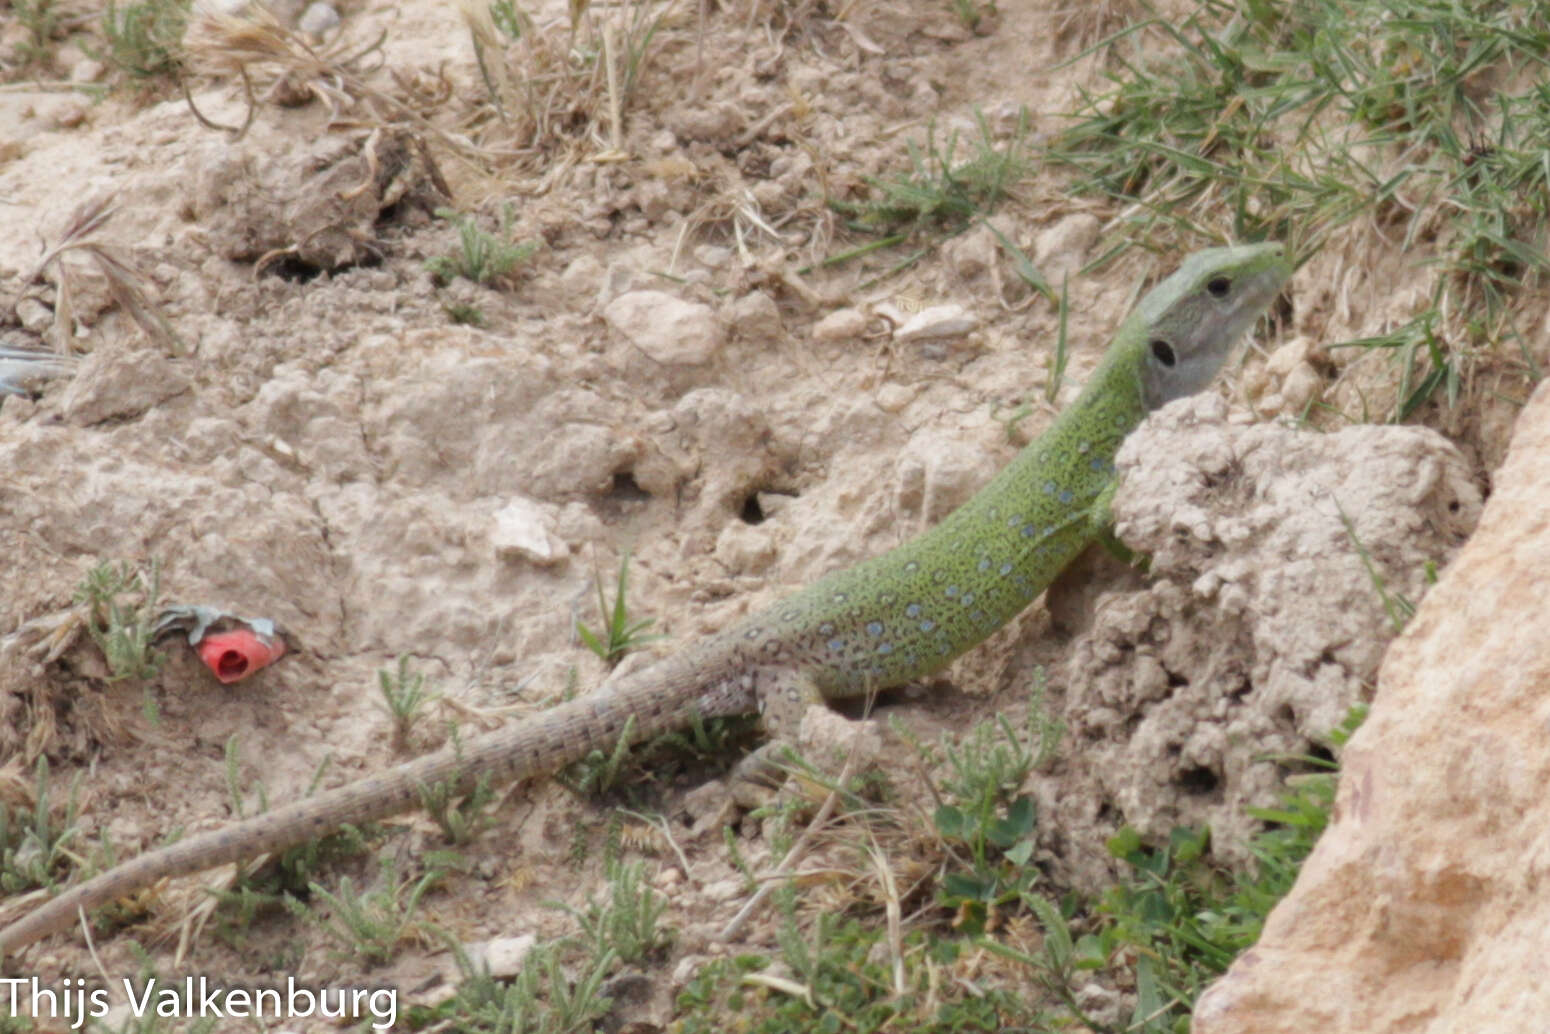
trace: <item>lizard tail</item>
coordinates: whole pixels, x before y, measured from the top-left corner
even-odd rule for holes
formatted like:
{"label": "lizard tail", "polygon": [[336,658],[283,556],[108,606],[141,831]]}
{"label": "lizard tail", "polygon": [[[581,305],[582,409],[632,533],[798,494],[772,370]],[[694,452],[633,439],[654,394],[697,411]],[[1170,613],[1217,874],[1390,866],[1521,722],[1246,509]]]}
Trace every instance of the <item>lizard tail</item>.
{"label": "lizard tail", "polygon": [[498,782],[547,774],[587,756],[592,750],[615,746],[633,716],[632,736],[653,736],[686,721],[692,696],[681,707],[665,707],[662,677],[636,679],[564,703],[512,725],[289,805],[149,851],[66,890],[0,930],[0,958],[66,927],[91,910],[162,879],[186,875],[289,847],[325,835],[344,824],[361,824],[419,807],[424,789],[445,783],[455,795],[469,793],[482,777]]}

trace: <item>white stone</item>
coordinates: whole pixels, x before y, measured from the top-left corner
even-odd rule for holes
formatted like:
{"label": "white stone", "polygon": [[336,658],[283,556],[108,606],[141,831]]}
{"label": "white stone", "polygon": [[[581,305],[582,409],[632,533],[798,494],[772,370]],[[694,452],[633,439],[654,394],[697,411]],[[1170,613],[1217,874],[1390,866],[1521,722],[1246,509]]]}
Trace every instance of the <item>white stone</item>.
{"label": "white stone", "polygon": [[481,963],[488,966],[490,975],[498,979],[509,979],[520,974],[526,959],[536,944],[536,937],[530,933],[512,937],[500,938],[467,945],[466,950],[471,961],[477,966]]}
{"label": "white stone", "polygon": [[604,319],[618,332],[650,358],[665,365],[697,365],[709,361],[723,345],[726,334],[709,306],[685,300],[660,290],[637,290],[621,294],[604,308]]}
{"label": "white stone", "polygon": [[960,337],[979,327],[979,319],[958,303],[946,303],[929,307],[907,318],[894,333],[895,340],[904,343],[919,341],[938,340]]}
{"label": "white stone", "polygon": [[320,36],[338,26],[341,21],[340,15],[331,4],[321,2],[314,2],[307,7],[298,21],[298,30],[314,36]]}
{"label": "white stone", "polygon": [[87,57],[73,64],[70,74],[71,81],[77,83],[91,83],[99,81],[106,72],[106,66],[101,62]]}
{"label": "white stone", "polygon": [[865,314],[855,308],[842,308],[829,313],[814,324],[811,332],[814,339],[819,341],[832,342],[861,339],[866,329],[868,320]]}
{"label": "white stone", "polygon": [[887,413],[898,413],[914,399],[917,389],[911,386],[894,383],[890,383],[882,386],[877,393],[877,405]]}
{"label": "white stone", "polygon": [[525,559],[541,566],[550,566],[565,560],[569,555],[569,548],[554,532],[556,517],[554,510],[526,497],[515,497],[495,514],[491,540],[497,556],[503,560]]}

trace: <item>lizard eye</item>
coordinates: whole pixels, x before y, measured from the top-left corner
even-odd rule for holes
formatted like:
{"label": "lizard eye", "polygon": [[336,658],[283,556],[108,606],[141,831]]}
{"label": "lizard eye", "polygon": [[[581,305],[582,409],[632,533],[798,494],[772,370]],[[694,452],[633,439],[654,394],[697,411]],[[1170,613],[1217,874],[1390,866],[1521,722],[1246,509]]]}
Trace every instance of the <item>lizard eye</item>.
{"label": "lizard eye", "polygon": [[1207,290],[1211,296],[1218,299],[1225,298],[1230,291],[1232,284],[1231,279],[1225,276],[1218,276],[1211,279],[1207,285]]}
{"label": "lizard eye", "polygon": [[1154,358],[1165,367],[1172,368],[1177,360],[1172,346],[1167,342],[1161,339],[1154,339],[1149,344],[1150,350]]}

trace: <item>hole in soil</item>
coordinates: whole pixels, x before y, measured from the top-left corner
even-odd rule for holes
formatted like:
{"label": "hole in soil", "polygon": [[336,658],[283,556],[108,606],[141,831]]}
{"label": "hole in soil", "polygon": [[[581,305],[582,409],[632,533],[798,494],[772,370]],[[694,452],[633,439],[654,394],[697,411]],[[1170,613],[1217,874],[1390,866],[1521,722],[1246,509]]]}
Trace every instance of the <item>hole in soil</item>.
{"label": "hole in soil", "polygon": [[739,511],[739,518],[744,522],[751,525],[759,525],[767,518],[758,500],[757,493],[750,493],[745,499]]}
{"label": "hole in soil", "polygon": [[1217,789],[1219,782],[1218,778],[1214,772],[1208,768],[1201,766],[1196,766],[1185,771],[1176,780],[1177,784],[1183,791],[1192,795],[1202,795],[1210,793]]}
{"label": "hole in soil", "polygon": [[264,274],[276,276],[286,281],[296,283],[308,283],[321,275],[323,270],[293,257],[284,257],[267,264],[264,268]]}
{"label": "hole in soil", "polygon": [[649,493],[640,487],[630,471],[620,471],[613,475],[612,483],[608,492],[608,497],[611,501],[623,503],[640,502],[648,501],[651,497]]}
{"label": "hole in soil", "polygon": [[1332,765],[1335,761],[1335,757],[1328,747],[1317,743],[1311,743],[1304,752],[1309,757]]}

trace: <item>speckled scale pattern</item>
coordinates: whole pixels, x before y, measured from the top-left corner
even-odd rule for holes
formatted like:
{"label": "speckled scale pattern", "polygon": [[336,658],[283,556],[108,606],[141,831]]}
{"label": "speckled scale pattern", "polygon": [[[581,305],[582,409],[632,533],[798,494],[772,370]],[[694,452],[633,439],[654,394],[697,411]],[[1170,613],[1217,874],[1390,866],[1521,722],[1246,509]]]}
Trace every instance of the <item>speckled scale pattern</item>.
{"label": "speckled scale pattern", "polygon": [[1121,442],[1146,414],[1133,369],[1126,370],[1123,356],[1111,356],[1075,403],[988,485],[936,527],[885,554],[825,578],[749,618],[717,637],[729,647],[738,642],[753,657],[774,644],[828,697],[842,697],[894,686],[932,673],[991,634],[1027,606],[1094,537],[1099,521],[1095,505],[1114,479],[1113,459]]}

